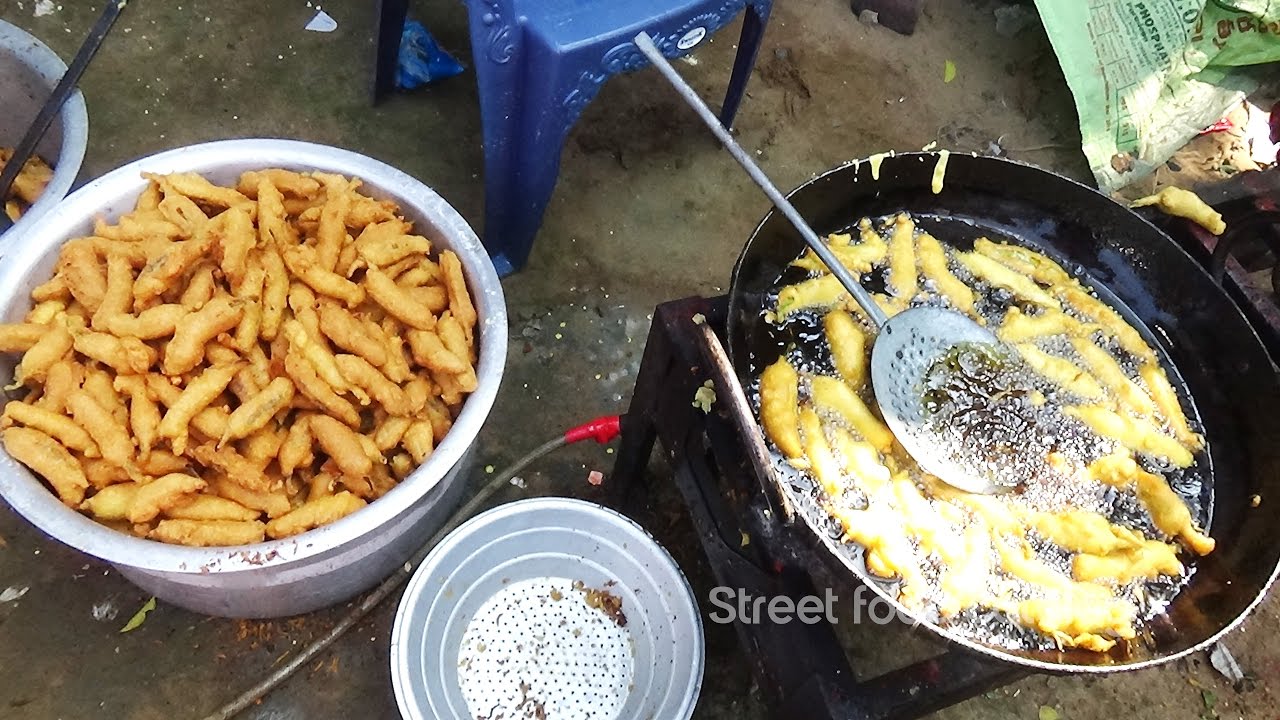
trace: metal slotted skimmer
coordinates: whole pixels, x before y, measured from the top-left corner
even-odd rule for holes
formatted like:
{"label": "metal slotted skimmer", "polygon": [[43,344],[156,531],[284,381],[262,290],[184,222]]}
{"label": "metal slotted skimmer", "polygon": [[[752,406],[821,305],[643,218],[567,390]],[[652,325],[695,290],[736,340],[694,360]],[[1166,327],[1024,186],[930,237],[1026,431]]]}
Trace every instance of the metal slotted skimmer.
{"label": "metal slotted skimmer", "polygon": [[612,511],[587,502],[558,498],[539,498],[508,504],[487,512],[462,525],[429,555],[414,577],[399,607],[392,638],[393,682],[402,716],[407,719],[549,720],[682,719],[691,716],[701,684],[704,654],[701,618],[691,589],[670,556],[635,523]]}
{"label": "metal slotted skimmer", "polygon": [[897,439],[921,467],[955,487],[972,492],[989,493],[1006,489],[997,466],[980,463],[962,448],[955,447],[956,437],[948,433],[940,433],[931,423],[924,399],[926,379],[937,363],[955,349],[966,345],[997,346],[996,340],[989,331],[957,312],[933,307],[918,307],[900,313],[883,324],[872,348],[870,371],[873,389],[883,417]]}
{"label": "metal slotted skimmer", "polygon": [[959,312],[933,308],[910,308],[888,318],[872,298],[742,147],[734,139],[692,87],[684,81],[644,32],[634,38],[638,49],[645,55],[707,126],[855,300],[879,333],[872,350],[871,368],[873,392],[889,426],[902,446],[923,469],[965,492],[988,494],[1012,489],[1000,480],[998,470],[969,457],[971,448],[942,437],[927,419],[924,394],[924,377],[960,344],[998,348],[1002,345],[992,333]]}

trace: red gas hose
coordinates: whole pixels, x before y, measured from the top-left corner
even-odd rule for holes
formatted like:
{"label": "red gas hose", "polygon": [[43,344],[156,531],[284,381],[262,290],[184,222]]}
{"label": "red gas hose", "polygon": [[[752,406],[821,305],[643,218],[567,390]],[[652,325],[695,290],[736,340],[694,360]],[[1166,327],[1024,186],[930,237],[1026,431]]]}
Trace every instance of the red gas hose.
{"label": "red gas hose", "polygon": [[589,439],[594,439],[601,444],[609,443],[621,433],[621,415],[613,415],[600,417],[588,422],[570,429],[564,433],[564,439],[566,443],[574,443]]}

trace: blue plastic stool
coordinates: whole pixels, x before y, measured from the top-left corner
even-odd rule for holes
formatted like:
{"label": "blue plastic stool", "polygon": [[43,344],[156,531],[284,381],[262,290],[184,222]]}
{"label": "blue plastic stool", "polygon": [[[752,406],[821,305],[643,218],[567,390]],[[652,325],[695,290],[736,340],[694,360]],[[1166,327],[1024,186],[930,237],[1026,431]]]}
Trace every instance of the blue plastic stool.
{"label": "blue plastic stool", "polygon": [[[772,6],[772,0],[468,0],[473,59],[479,88],[485,153],[485,224],[482,238],[501,276],[524,266],[556,183],[564,141],[578,117],[610,76],[640,69],[648,64],[631,39],[641,31],[648,32],[668,59],[685,55],[746,9],[736,57],[720,117],[724,126],[731,126],[743,96]],[[406,0],[381,0],[375,97],[393,87],[394,63],[407,7]]]}

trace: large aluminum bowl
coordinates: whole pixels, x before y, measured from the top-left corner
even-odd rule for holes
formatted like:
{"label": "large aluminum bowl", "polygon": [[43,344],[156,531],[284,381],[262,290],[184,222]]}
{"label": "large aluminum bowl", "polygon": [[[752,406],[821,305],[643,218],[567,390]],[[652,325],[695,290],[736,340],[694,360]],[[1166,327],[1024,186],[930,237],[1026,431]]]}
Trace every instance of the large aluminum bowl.
{"label": "large aluminum bowl", "polygon": [[[0,146],[12,147],[16,146],[67,68],[64,62],[41,41],[16,26],[0,20],[0,108]],[[87,144],[88,120],[85,100],[78,90],[70,96],[36,148],[37,154],[54,168],[54,176],[41,196],[4,236],[10,240],[23,228],[33,224],[67,195],[80,170]]]}
{"label": "large aluminum bowl", "polygon": [[[479,387],[467,400],[453,427],[422,466],[383,497],[339,521],[291,538],[230,548],[193,548],[165,544],[118,533],[63,505],[31,472],[0,450],[0,496],[44,533],[110,563],[133,582],[162,600],[203,613],[231,617],[277,617],[302,613],[340,602],[373,585],[402,563],[438,528],[461,500],[477,434],[492,407],[503,372],[507,343],[507,319],[503,294],[495,269],[474,232],[457,212],[423,183],[381,162],[347,151],[295,141],[253,139],[215,142],[173,150],[133,162],[98,179],[71,195],[41,221],[0,247],[0,322],[19,321],[30,308],[30,289],[50,277],[61,245],[68,239],[90,233],[93,217],[114,218],[130,210],[146,184],[141,172],[198,171],[216,183],[233,183],[242,171],[272,167],[341,173],[363,179],[362,192],[395,201],[420,233],[459,255],[472,291],[479,320]],[[11,378],[13,357],[0,364],[0,377]]]}

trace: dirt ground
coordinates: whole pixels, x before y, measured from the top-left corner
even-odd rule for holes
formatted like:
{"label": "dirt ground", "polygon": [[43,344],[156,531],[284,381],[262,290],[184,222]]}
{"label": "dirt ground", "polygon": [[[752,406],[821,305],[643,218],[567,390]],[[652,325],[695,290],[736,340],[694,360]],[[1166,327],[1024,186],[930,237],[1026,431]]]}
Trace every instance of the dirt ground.
{"label": "dirt ground", "polygon": [[[481,439],[479,467],[501,467],[568,426],[626,409],[653,307],[664,300],[726,292],[733,262],[768,203],[651,70],[612,80],[584,114],[565,147],[560,181],[528,267],[504,282],[511,315],[511,345],[503,388]],[[315,3],[297,0],[231,4],[205,0],[131,3],[83,81],[91,125],[84,181],[147,153],[205,140],[257,136],[292,137],[345,147],[394,164],[434,187],[480,229],[482,204],[480,123],[473,73],[369,107],[374,17],[372,3],[344,0],[323,4],[339,28],[328,35],[303,31]],[[909,38],[857,20],[844,0],[778,3],[736,127],[741,141],[782,187],[791,187],[828,167],[882,150],[915,150],[933,141],[953,150],[991,152],[996,145],[1010,156],[1087,181],[1073,106],[1047,40],[1036,26],[1007,39],[994,33],[993,1],[928,2],[917,33]],[[147,599],[108,566],[55,543],[0,506],[0,588],[26,589],[22,597],[0,604],[0,718],[202,718],[336,623],[345,607],[269,623],[201,617],[161,603],[140,629],[121,635],[119,628]],[[1280,681],[1280,602],[1273,597],[1225,641],[1250,677],[1233,688],[1200,655],[1157,670],[1089,678],[1038,675],[937,713],[937,718],[1275,718]],[[388,602],[314,663],[242,716],[254,720],[397,716],[386,661],[395,602]],[[706,676],[696,719],[758,720],[767,717],[731,630],[708,623]],[[650,494],[636,513],[673,553],[703,598],[710,578],[663,467],[654,463]],[[563,450],[526,472],[527,490],[508,489],[499,500],[554,493],[602,500],[604,491],[584,482],[589,469],[610,470],[613,452],[592,443]],[[100,0],[67,0],[37,18],[35,0],[0,0],[0,17],[36,33],[68,59],[100,10]],[[935,647],[902,628],[847,628],[859,673],[869,677]],[[679,68],[703,94],[719,99],[739,32],[736,23],[716,35]],[[469,65],[466,8],[460,3],[430,0],[412,8],[446,46]],[[947,59],[957,67],[954,81],[942,81]]]}

